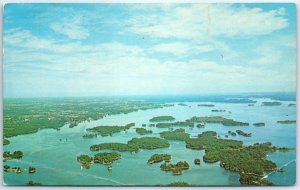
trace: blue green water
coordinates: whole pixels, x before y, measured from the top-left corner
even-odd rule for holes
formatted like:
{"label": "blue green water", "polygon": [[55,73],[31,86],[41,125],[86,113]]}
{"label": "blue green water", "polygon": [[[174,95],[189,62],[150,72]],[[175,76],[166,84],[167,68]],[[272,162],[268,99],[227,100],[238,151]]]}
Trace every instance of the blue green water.
{"label": "blue green water", "polygon": [[[4,147],[4,150],[22,150],[25,156],[20,160],[11,160],[4,163],[11,166],[19,166],[22,168],[27,168],[33,166],[37,168],[36,174],[28,174],[26,171],[20,174],[8,173],[4,173],[4,183],[10,185],[24,185],[30,180],[46,185],[163,185],[178,181],[183,181],[198,185],[232,185],[236,186],[240,185],[238,173],[227,171],[220,167],[218,163],[212,164],[205,164],[202,159],[205,151],[185,149],[185,142],[174,141],[170,141],[171,146],[168,148],[152,150],[143,150],[135,154],[123,152],[121,154],[123,158],[113,164],[113,171],[107,171],[107,167],[99,164],[92,165],[90,169],[81,169],[80,165],[75,158],[81,154],[87,154],[92,155],[96,153],[89,150],[90,145],[106,142],[126,142],[134,137],[140,137],[132,127],[127,133],[123,132],[115,134],[111,137],[99,137],[91,139],[83,139],[82,135],[86,133],[85,129],[100,125],[123,125],[132,122],[136,122],[136,127],[140,127],[144,123],[149,124],[149,119],[155,116],[164,115],[171,115],[175,117],[177,121],[182,121],[190,118],[194,116],[210,116],[217,115],[251,123],[258,122],[266,122],[266,127],[256,127],[252,125],[239,127],[226,127],[219,124],[206,124],[205,129],[193,128],[186,128],[187,132],[194,136],[204,131],[211,130],[216,131],[223,139],[228,130],[234,131],[238,129],[252,133],[252,137],[248,137],[238,136],[229,138],[241,140],[247,145],[253,144],[257,142],[264,142],[271,141],[274,145],[295,148],[296,146],[296,124],[278,124],[277,121],[290,119],[295,121],[296,115],[296,111],[295,107],[288,107],[288,103],[295,103],[295,101],[282,101],[282,106],[261,106],[261,102],[269,99],[254,99],[258,101],[254,106],[250,106],[246,103],[205,102],[215,104],[214,108],[197,106],[198,102],[184,102],[189,106],[180,106],[174,101],[175,106],[149,110],[139,111],[127,114],[113,115],[100,120],[87,123],[81,123],[79,126],[72,128],[66,126],[62,127],[60,131],[49,129],[42,130],[35,134],[23,135],[10,138],[11,144]],[[290,185],[295,183],[296,168],[295,164],[296,154],[294,150],[286,153],[275,153],[268,155],[268,159],[274,161],[278,166],[282,166],[289,162],[289,164],[283,168],[283,173],[271,173],[266,179],[272,182],[276,185]],[[170,173],[161,171],[158,164],[148,165],[147,161],[153,153],[168,153],[172,155],[172,162],[176,162],[184,159],[190,163],[191,168],[179,176],[174,176]],[[168,129],[161,129],[147,126],[146,128],[151,130],[155,133],[143,136],[154,136],[159,137],[158,133]],[[193,163],[194,158],[201,158],[201,165],[196,167]],[[211,109],[224,109],[228,112],[211,112]]]}

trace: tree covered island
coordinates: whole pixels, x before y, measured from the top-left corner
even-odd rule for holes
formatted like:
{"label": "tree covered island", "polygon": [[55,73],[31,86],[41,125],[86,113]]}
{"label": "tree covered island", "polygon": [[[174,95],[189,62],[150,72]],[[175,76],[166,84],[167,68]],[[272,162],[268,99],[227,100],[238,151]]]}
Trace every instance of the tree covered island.
{"label": "tree covered island", "polygon": [[162,162],[162,161],[169,162],[171,161],[171,155],[169,154],[155,154],[153,155],[149,158],[147,163],[150,164]]}
{"label": "tree covered island", "polygon": [[157,116],[152,118],[148,121],[153,122],[160,122],[169,121],[173,121],[176,119],[172,116]]}
{"label": "tree covered island", "polygon": [[249,123],[247,122],[236,121],[232,119],[225,118],[221,116],[215,116],[201,117],[197,117],[195,116],[190,119],[185,121],[189,122],[193,122],[206,123],[220,123],[225,126],[249,126]]}

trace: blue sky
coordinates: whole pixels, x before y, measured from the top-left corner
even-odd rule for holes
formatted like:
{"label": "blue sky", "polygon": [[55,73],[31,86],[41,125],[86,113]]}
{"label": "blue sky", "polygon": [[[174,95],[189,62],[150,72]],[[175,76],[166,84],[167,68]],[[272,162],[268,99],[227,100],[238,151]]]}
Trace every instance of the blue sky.
{"label": "blue sky", "polygon": [[296,43],[295,8],[294,4],[5,4],[4,14],[4,97],[41,97],[66,96],[144,95],[177,94],[232,93],[243,92],[262,92],[295,91],[296,87]]}

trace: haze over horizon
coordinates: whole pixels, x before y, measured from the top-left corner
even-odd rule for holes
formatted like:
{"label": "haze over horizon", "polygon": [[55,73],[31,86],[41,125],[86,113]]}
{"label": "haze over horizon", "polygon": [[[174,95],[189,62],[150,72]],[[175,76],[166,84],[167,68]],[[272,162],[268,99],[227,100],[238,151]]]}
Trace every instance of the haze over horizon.
{"label": "haze over horizon", "polygon": [[149,95],[221,93],[254,92],[296,92],[296,21],[295,4],[290,4],[282,3],[278,4],[127,4],[5,4],[3,24],[4,59],[3,71],[4,98],[17,97],[53,97],[86,96],[133,95]]}

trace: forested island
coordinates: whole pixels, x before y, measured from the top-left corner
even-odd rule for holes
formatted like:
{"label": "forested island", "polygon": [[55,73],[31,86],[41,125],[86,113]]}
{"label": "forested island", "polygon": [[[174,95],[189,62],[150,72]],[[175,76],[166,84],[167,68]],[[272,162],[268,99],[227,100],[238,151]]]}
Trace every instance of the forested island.
{"label": "forested island", "polygon": [[271,183],[265,180],[260,180],[265,174],[266,171],[270,171],[277,170],[276,164],[271,161],[266,160],[266,155],[273,152],[280,151],[288,150],[288,148],[283,147],[281,148],[273,146],[271,142],[263,143],[256,143],[253,145],[247,146],[243,146],[243,142],[241,141],[225,139],[221,139],[216,137],[216,132],[212,131],[207,131],[199,134],[197,138],[192,138],[186,141],[186,148],[205,150],[205,154],[203,157],[204,162],[209,163],[214,163],[220,161],[220,166],[228,170],[232,171],[239,172],[241,176],[240,181],[241,183],[251,185],[270,185]]}
{"label": "forested island", "polygon": [[135,123],[130,123],[124,126],[99,126],[91,128],[86,129],[86,131],[91,132],[95,132],[95,133],[100,135],[103,136],[110,136],[115,133],[119,133],[119,132],[128,130],[129,129],[134,126],[135,126]]}
{"label": "forested island", "polygon": [[212,104],[199,104],[196,106],[203,107],[214,107],[216,105]]}
{"label": "forested island", "polygon": [[265,126],[265,123],[261,122],[256,122],[258,123],[254,123],[253,125],[258,127],[263,126]]}
{"label": "forested island", "polygon": [[161,128],[176,127],[194,127],[194,123],[189,121],[177,121],[179,122],[167,123],[158,123],[157,122],[156,127]]}
{"label": "forested island", "polygon": [[239,135],[246,137],[250,137],[253,135],[251,133],[247,133],[241,130],[236,130],[236,133]]}
{"label": "forested island", "polygon": [[265,106],[279,106],[283,104],[280,102],[275,101],[273,102],[262,102],[262,105]]}
{"label": "forested island", "polygon": [[154,117],[149,120],[151,122],[158,122],[169,121],[173,121],[176,119],[172,116],[156,116],[158,117]]}
{"label": "forested island", "polygon": [[188,170],[190,166],[189,165],[186,161],[180,161],[175,164],[169,164],[165,163],[161,164],[160,169],[164,171],[172,171],[173,175],[181,175],[183,170]]}
{"label": "forested island", "polygon": [[172,131],[164,131],[160,133],[160,137],[161,137],[168,140],[173,140],[184,141],[190,138],[190,134],[187,133],[186,134],[184,129],[176,129]]}
{"label": "forested island", "polygon": [[9,151],[4,151],[3,156],[3,161],[5,162],[6,160],[17,159],[21,159],[23,156],[24,155],[23,152],[18,150],[19,151],[15,151],[12,153]]}
{"label": "forested island", "polygon": [[81,163],[81,166],[87,169],[94,163],[102,164],[107,165],[111,164],[115,161],[119,159],[121,159],[121,155],[119,153],[115,152],[108,152],[110,153],[105,152],[103,153],[98,153],[93,156],[95,157],[91,157],[87,155],[81,155],[77,157],[77,161]]}
{"label": "forested island", "polygon": [[217,116],[203,117],[197,117],[195,116],[190,119],[185,121],[189,122],[193,122],[206,123],[220,123],[225,126],[249,126],[249,123],[247,122],[236,121],[232,119],[228,119],[221,116]]}
{"label": "forested island", "polygon": [[150,134],[152,133],[152,130],[147,130],[143,128],[137,128],[135,129],[137,133],[141,135]]}
{"label": "forested island", "polygon": [[281,121],[277,121],[277,123],[284,124],[295,124],[296,122],[296,120],[283,120]]}
{"label": "forested island", "polygon": [[169,154],[155,154],[153,155],[149,158],[147,163],[150,164],[162,162],[162,161],[169,162],[171,161],[171,155]]}

